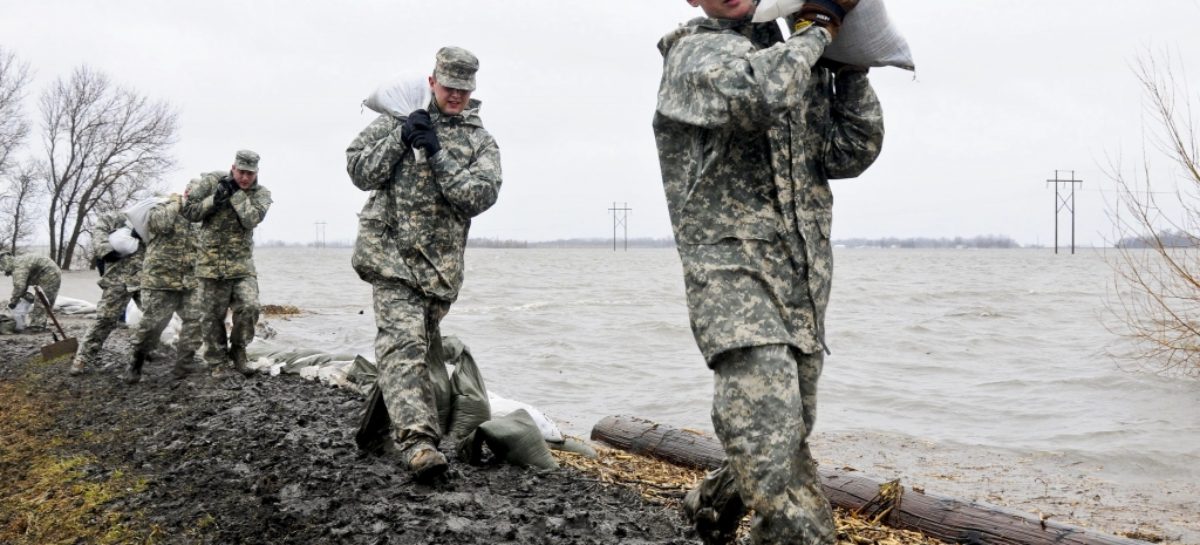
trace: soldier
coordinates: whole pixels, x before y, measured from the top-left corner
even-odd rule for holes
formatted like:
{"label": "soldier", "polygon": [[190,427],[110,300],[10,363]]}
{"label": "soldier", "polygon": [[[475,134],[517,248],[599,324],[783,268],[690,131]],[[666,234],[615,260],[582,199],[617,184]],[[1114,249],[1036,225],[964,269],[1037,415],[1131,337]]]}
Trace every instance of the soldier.
{"label": "soldier", "polygon": [[[216,378],[227,375],[228,362],[232,360],[235,369],[245,375],[251,375],[245,349],[252,340],[259,314],[259,293],[253,257],[253,230],[264,218],[272,202],[269,190],[259,184],[257,179],[259,155],[249,149],[236,152],[234,163],[228,172],[216,171],[203,174],[190,182],[185,193],[184,218],[201,224],[198,237],[198,254],[194,272],[199,281],[199,295],[202,306],[201,329],[205,346],[204,357]],[[232,328],[227,338],[224,326],[224,317],[230,308],[233,315]]]}
{"label": "soldier", "polygon": [[748,508],[754,510],[750,542],[830,545],[836,540],[830,505],[822,494],[806,440],[815,420],[816,384],[823,365],[824,319],[832,272],[830,234],[832,197],[828,179],[856,177],[876,159],[883,139],[882,113],[864,69],[817,62],[857,0],[823,0],[804,3],[785,42],[776,23],[752,24],[754,0],[687,0],[706,14],[669,34],[658,44],[665,63],[653,123],[665,192],[684,273],[691,326],[700,349],[715,376],[712,420],[727,455],[726,463],[685,496],[683,508],[706,544],[726,544],[734,541],[738,522]]}
{"label": "soldier", "polygon": [[[54,305],[61,283],[61,269],[49,257],[27,255],[14,258],[9,252],[0,252],[0,267],[6,276],[12,276],[13,288],[8,307],[13,310],[30,286],[39,286],[44,293],[50,305]],[[46,328],[48,316],[41,302],[35,300],[27,325],[32,328]]]}
{"label": "soldier", "polygon": [[108,238],[115,231],[129,225],[123,212],[115,211],[101,215],[93,231],[92,244],[93,259],[101,275],[97,283],[103,290],[97,307],[96,320],[86,334],[83,342],[69,370],[69,374],[74,376],[83,373],[86,367],[92,363],[106,340],[122,318],[130,300],[135,299],[139,285],[139,280],[144,254],[144,244],[139,242],[136,252],[123,256],[114,249]]}
{"label": "soldier", "polygon": [[123,378],[129,385],[140,381],[144,363],[173,315],[177,313],[181,318],[182,326],[176,345],[176,358],[173,368],[175,378],[181,378],[196,370],[194,356],[201,343],[200,330],[200,301],[197,295],[197,283],[194,273],[196,254],[194,225],[182,215],[183,199],[177,194],[172,194],[166,201],[153,207],[150,211],[147,223],[148,236],[141,282],[141,297],[144,314],[136,329],[133,342],[133,357]]}
{"label": "soldier", "polygon": [[362,280],[372,283],[377,333],[375,348],[380,371],[378,384],[392,424],[394,437],[408,467],[420,481],[435,478],[449,467],[437,447],[444,431],[439,420],[430,373],[446,371],[437,359],[440,342],[439,324],[458,295],[463,280],[464,252],[472,218],[494,205],[501,185],[500,155],[495,140],[483,126],[479,115],[480,101],[471,98],[479,63],[472,53],[453,46],[438,50],[433,74],[428,79],[433,97],[427,110],[416,110],[404,120],[381,114],[356,137],[347,150],[347,171],[356,188],[373,191],[360,215],[359,231],[352,263]]}

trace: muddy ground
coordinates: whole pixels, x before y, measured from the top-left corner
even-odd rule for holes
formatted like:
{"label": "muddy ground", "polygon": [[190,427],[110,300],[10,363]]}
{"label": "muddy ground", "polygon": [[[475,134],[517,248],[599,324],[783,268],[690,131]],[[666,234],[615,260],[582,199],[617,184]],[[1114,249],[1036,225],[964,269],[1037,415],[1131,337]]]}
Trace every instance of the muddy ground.
{"label": "muddy ground", "polygon": [[[504,543],[655,544],[696,543],[674,511],[646,503],[625,488],[603,485],[571,469],[536,471],[507,466],[472,467],[451,457],[452,469],[447,481],[427,487],[413,482],[394,453],[378,457],[360,454],[352,441],[362,401],[358,395],[290,377],[215,380],[207,374],[172,380],[167,361],[149,363],[142,383],[127,387],[118,377],[128,351],[129,330],[119,329],[107,343],[101,363],[108,366],[77,378],[66,375],[68,360],[41,363],[37,348],[50,340],[49,334],[0,336],[0,435],[7,439],[0,443],[0,543],[97,543],[446,544]],[[67,318],[69,334],[81,339],[89,321]]]}
{"label": "muddy ground", "polygon": [[[204,374],[177,381],[170,377],[168,360],[149,363],[142,383],[127,387],[118,377],[128,355],[129,329],[118,329],[106,345],[98,368],[79,378],[67,376],[68,360],[41,362],[38,347],[51,341],[48,333],[0,336],[0,544],[87,543],[245,544],[620,543],[700,543],[674,510],[647,502],[626,488],[600,483],[596,477],[570,468],[539,472],[507,466],[473,467],[458,461],[447,447],[453,468],[447,481],[430,486],[413,483],[394,453],[378,457],[361,454],[352,442],[362,401],[359,395],[290,376],[215,380]],[[818,435],[813,446],[824,465],[857,468],[874,477],[893,478],[945,495],[995,504],[1100,531],[1171,544],[1200,543],[1200,520],[1194,516],[1200,483],[1113,483],[1099,469],[1056,458],[1013,460],[1010,455],[885,436]],[[81,339],[92,320],[68,317],[64,323],[71,335]]]}

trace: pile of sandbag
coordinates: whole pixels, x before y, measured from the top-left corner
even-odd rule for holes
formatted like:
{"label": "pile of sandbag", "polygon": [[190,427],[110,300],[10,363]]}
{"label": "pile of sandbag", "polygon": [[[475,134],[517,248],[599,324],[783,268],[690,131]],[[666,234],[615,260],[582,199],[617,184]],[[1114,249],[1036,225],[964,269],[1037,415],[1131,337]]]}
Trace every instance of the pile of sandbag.
{"label": "pile of sandbag", "polygon": [[[541,411],[530,405],[502,397],[487,390],[482,374],[469,349],[455,336],[442,337],[441,348],[442,364],[430,366],[430,374],[433,381],[440,426],[444,437],[457,445],[460,457],[472,463],[483,463],[488,460],[530,467],[549,468],[558,466],[549,452],[552,447],[594,456],[594,451],[582,442],[565,436],[554,422]],[[369,399],[363,427],[357,440],[364,449],[373,450],[389,440],[388,429],[390,423],[381,396],[375,387],[378,376],[377,364],[359,355],[331,354],[313,350],[288,348],[257,340],[248,347],[251,368],[270,375],[293,374],[309,380],[318,380],[324,384],[359,392]]]}

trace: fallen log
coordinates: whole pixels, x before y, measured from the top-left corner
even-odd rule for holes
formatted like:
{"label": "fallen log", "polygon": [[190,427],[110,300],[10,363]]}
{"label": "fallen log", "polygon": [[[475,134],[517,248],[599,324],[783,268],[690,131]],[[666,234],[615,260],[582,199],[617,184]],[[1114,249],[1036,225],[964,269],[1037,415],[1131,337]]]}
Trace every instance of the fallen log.
{"label": "fallen log", "polygon": [[[841,470],[820,468],[822,488],[833,505],[851,512],[881,516],[881,521],[894,527],[918,531],[947,543],[965,544],[1036,545],[1148,545],[1147,542],[1106,534],[1076,526],[1043,520],[1031,515],[979,502],[971,502],[879,482]],[[629,416],[610,416],[602,419],[592,428],[591,439],[625,451],[656,458],[679,465],[714,470],[724,461],[724,453],[717,439],[699,432],[680,429]]]}

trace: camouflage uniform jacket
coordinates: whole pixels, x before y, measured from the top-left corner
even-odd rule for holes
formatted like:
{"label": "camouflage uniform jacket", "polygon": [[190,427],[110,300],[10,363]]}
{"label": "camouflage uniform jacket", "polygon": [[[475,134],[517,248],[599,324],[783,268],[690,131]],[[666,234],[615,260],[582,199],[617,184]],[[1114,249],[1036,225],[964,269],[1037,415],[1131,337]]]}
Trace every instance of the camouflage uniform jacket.
{"label": "camouflage uniform jacket", "polygon": [[48,257],[27,255],[18,257],[5,259],[7,267],[4,273],[12,275],[13,289],[9,304],[16,304],[29,289],[31,285],[41,286],[46,280],[61,276],[61,269]]}
{"label": "camouflage uniform jacket", "polygon": [[198,256],[194,271],[198,278],[221,279],[232,279],[257,276],[253,258],[253,230],[264,218],[272,202],[270,192],[257,182],[248,189],[235,191],[228,201],[219,205],[215,203],[214,194],[220,179],[230,176],[227,172],[216,171],[203,174],[189,183],[183,213],[185,218],[201,224],[198,240]]}
{"label": "camouflage uniform jacket", "polygon": [[[97,283],[101,288],[105,289],[123,284],[129,292],[138,289],[144,256],[145,241],[139,241],[137,250],[132,254],[125,256],[114,262],[105,264],[104,273],[99,279]],[[95,259],[100,259],[114,250],[109,240],[109,235],[115,230],[129,226],[124,214],[118,211],[102,214],[93,229],[92,242],[92,254]]]}
{"label": "camouflage uniform jacket", "polygon": [[832,200],[828,179],[856,177],[876,159],[883,141],[882,111],[864,72],[844,71],[836,77],[830,70],[815,65],[830,39],[828,32],[811,26],[784,42],[775,24],[760,25],[700,18],[667,35],[658,45],[665,58],[654,123],[662,176],[677,245],[683,263],[692,329],[708,363],[727,349],[785,343],[809,354],[824,348],[823,322],[832,276],[831,226]]}
{"label": "camouflage uniform jacket", "polygon": [[480,102],[472,100],[461,115],[443,116],[432,102],[429,109],[442,149],[434,156],[425,160],[422,151],[414,152],[401,143],[402,121],[389,115],[381,115],[361,132],[347,148],[347,170],[355,187],[373,192],[360,214],[358,238],[352,263],[361,277],[368,282],[399,281],[433,298],[450,302],[456,300],[463,281],[465,247],[472,218],[490,208],[496,201],[502,181],[499,149],[494,139],[484,128],[478,114]]}
{"label": "camouflage uniform jacket", "polygon": [[180,200],[172,199],[151,209],[148,220],[149,237],[143,270],[142,288],[179,291],[196,288],[197,284],[194,273],[194,266],[196,259],[195,229],[194,224],[181,215],[183,205]]}

